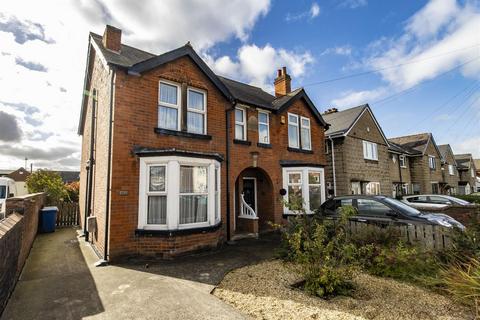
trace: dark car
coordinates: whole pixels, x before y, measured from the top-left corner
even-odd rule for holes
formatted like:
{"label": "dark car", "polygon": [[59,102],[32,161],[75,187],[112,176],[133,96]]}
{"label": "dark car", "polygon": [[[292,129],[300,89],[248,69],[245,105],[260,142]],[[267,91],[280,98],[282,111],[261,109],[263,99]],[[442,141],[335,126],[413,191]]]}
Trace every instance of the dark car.
{"label": "dark car", "polygon": [[350,196],[342,196],[333,198],[328,200],[321,205],[320,212],[324,217],[331,218],[338,217],[339,209],[344,206],[353,206],[358,213],[350,219],[355,221],[374,224],[382,226],[395,225],[407,225],[420,224],[439,225],[445,227],[457,227],[463,230],[465,228],[462,224],[451,217],[444,214],[430,213],[422,212],[398,200],[383,196],[374,196],[352,195]]}

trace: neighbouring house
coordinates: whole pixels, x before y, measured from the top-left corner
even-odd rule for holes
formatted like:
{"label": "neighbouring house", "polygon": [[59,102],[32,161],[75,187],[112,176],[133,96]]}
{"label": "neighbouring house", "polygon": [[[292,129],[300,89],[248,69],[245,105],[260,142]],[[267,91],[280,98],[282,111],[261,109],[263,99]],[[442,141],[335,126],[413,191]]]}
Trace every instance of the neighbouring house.
{"label": "neighbouring house", "polygon": [[476,192],[475,188],[477,183],[476,174],[477,170],[472,156],[471,154],[456,154],[455,158],[459,175],[459,195],[467,195],[471,193]]}
{"label": "neighbouring house", "polygon": [[447,194],[452,195],[456,195],[458,192],[459,179],[459,175],[455,158],[454,154],[449,144],[445,144],[443,145],[439,145],[438,147],[442,156],[442,168],[443,182],[442,189],[446,191]]}
{"label": "neighbouring house", "polygon": [[437,145],[431,133],[420,133],[422,134],[417,134],[387,139],[391,144],[410,153],[408,159],[410,170],[410,175],[412,187],[410,193],[414,194],[427,193],[439,194],[446,192],[441,189],[443,179],[441,167],[441,163],[442,157]]}
{"label": "neighbouring house", "polygon": [[291,79],[285,68],[279,69],[274,83],[275,95],[268,94],[261,89],[216,75],[198,55],[189,43],[176,49],[157,56],[121,43],[122,30],[107,25],[103,36],[90,33],[84,87],[86,93],[82,102],[78,133],[82,136],[80,201],[83,225],[89,216],[87,238],[102,258],[112,260],[129,255],[145,255],[168,257],[216,246],[243,234],[256,234],[271,228],[268,222],[283,223],[288,215],[295,214],[284,207],[283,201],[294,195],[302,195],[307,213],[315,210],[325,199],[324,169],[325,160],[324,131],[329,127],[303,89],[291,90]]}
{"label": "neighbouring house", "polygon": [[20,196],[28,194],[28,190],[26,185],[26,181],[28,177],[30,174],[30,172],[22,167],[18,169],[13,171],[6,175],[8,177],[15,181],[16,190],[17,196]]}
{"label": "neighbouring house", "polygon": [[80,179],[80,172],[78,171],[53,171],[58,174],[59,174],[62,179],[63,183],[67,184],[81,180]]}
{"label": "neighbouring house", "polygon": [[361,194],[369,194],[374,195],[379,194],[392,195],[392,185],[389,172],[389,161],[388,142],[370,107],[366,104],[360,106],[340,111],[335,108],[327,110],[323,115],[325,121],[331,125],[325,133],[327,166],[326,171],[326,178],[328,189],[336,195]]}
{"label": "neighbouring house", "polygon": [[474,163],[476,170],[476,176],[477,174],[476,181],[476,192],[480,192],[480,159],[474,159]]}
{"label": "neighbouring house", "polygon": [[411,164],[410,157],[420,154],[418,153],[420,152],[414,149],[402,146],[391,141],[389,141],[389,148],[390,160],[389,164],[390,172],[390,178],[392,182],[392,197],[398,197],[409,194],[413,193],[413,189],[411,175]]}

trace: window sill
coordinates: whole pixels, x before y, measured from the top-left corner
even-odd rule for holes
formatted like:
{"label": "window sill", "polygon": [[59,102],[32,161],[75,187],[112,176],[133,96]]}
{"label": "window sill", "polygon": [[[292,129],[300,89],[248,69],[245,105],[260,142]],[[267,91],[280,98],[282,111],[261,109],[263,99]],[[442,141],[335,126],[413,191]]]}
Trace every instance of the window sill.
{"label": "window sill", "polygon": [[287,150],[291,152],[294,152],[308,154],[313,154],[313,151],[311,150],[306,150],[298,148],[287,147]]}
{"label": "window sill", "polygon": [[251,141],[246,140],[242,140],[234,139],[233,142],[234,144],[238,144],[250,146],[251,145]]}
{"label": "window sill", "polygon": [[271,149],[272,147],[272,146],[269,142],[268,144],[264,143],[257,143],[257,146],[263,148],[267,148]]}
{"label": "window sill", "polygon": [[182,137],[198,139],[205,140],[211,140],[212,136],[210,135],[193,133],[182,131],[173,130],[161,128],[154,128],[154,132],[158,134],[169,135],[177,136]]}
{"label": "window sill", "polygon": [[205,233],[210,233],[219,230],[222,224],[220,221],[217,225],[195,228],[184,229],[168,230],[162,230],[140,229],[135,229],[135,236],[156,237],[170,237],[186,235]]}
{"label": "window sill", "polygon": [[364,158],[365,162],[369,163],[373,163],[377,164],[379,162],[378,158],[377,160],[373,159],[368,159]]}

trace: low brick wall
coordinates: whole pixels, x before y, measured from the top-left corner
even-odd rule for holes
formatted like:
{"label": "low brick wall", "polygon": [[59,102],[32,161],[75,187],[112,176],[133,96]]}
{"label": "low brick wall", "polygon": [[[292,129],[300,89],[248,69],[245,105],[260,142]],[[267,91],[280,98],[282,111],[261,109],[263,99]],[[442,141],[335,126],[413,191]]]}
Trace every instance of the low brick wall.
{"label": "low brick wall", "polygon": [[463,224],[468,226],[469,223],[472,223],[473,218],[480,219],[480,205],[468,206],[451,205],[443,208],[418,208],[419,210],[427,212],[438,213],[442,213],[448,215],[452,217]]}
{"label": "low brick wall", "polygon": [[7,215],[6,219],[0,221],[0,314],[1,314],[21,272],[29,253],[38,230],[39,214],[39,210],[44,206],[45,197],[43,193],[38,193],[7,199],[6,210]]}

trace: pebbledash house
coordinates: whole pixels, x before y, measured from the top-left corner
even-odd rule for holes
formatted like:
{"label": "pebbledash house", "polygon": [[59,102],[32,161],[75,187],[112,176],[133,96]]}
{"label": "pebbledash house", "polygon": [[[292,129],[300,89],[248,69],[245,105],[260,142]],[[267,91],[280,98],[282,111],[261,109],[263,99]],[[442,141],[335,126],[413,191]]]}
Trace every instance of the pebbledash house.
{"label": "pebbledash house", "polygon": [[189,43],[176,49],[157,56],[121,43],[121,30],[107,25],[103,36],[90,33],[81,113],[78,132],[82,137],[81,180],[80,198],[83,227],[88,240],[101,258],[108,260],[134,255],[170,257],[218,245],[246,234],[257,235],[272,228],[270,222],[281,225],[290,213],[283,203],[291,194],[302,196],[305,210],[312,213],[325,200],[324,169],[326,162],[324,151],[324,132],[329,127],[303,89],[291,90],[291,79],[285,67],[277,71],[274,96],[259,88],[216,75],[197,54]]}

